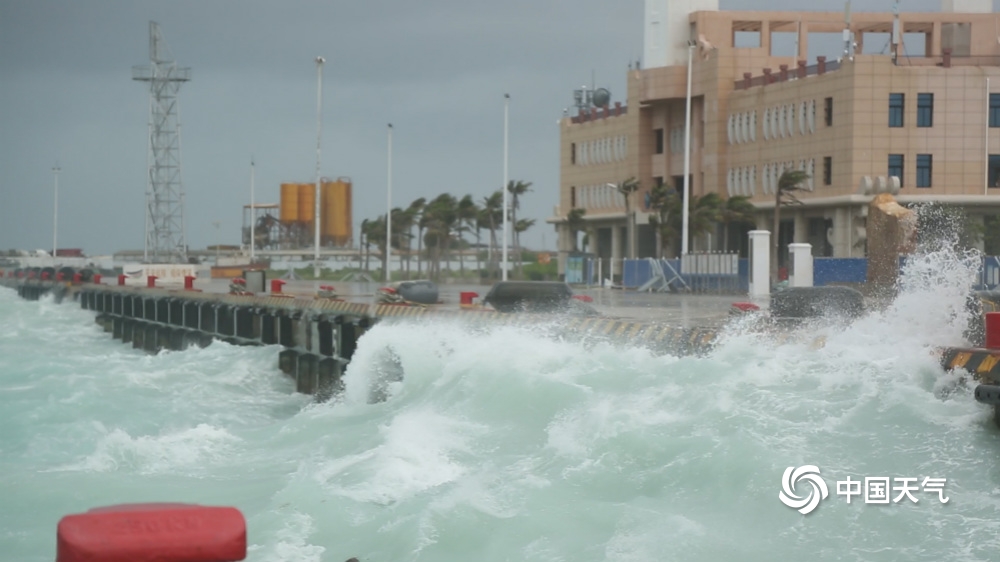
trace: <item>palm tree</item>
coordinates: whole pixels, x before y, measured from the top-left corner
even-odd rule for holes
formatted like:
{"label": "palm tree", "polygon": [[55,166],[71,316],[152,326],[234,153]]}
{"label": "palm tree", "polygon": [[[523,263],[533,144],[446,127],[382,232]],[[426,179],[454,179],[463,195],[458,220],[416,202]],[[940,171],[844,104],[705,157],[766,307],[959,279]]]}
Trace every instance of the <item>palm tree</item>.
{"label": "palm tree", "polygon": [[631,213],[631,195],[640,189],[640,185],[639,181],[632,177],[616,185],[618,191],[623,195],[625,204],[625,212],[627,223],[627,232],[628,240],[627,245],[629,258],[633,258],[635,253],[634,242],[634,217]]}
{"label": "palm tree", "polygon": [[367,272],[369,268],[370,246],[372,243],[376,244],[382,256],[383,268],[384,272],[384,262],[386,255],[385,243],[386,233],[385,215],[381,215],[375,220],[362,220],[361,231],[365,239],[365,248],[366,252],[365,263],[365,271]]}
{"label": "palm tree", "polygon": [[[471,195],[465,195],[457,204],[457,216],[459,223],[458,229],[459,235],[459,247],[460,251],[464,241],[461,236],[461,232],[467,231],[475,227],[476,220],[479,210]],[[460,270],[464,279],[464,253],[460,253]]]}
{"label": "palm tree", "polygon": [[[521,219],[515,223],[513,229],[516,236],[519,237],[520,233],[524,232],[532,227],[536,221],[535,219]],[[517,258],[516,259],[518,264],[524,263],[523,257],[519,246],[516,254]]]}
{"label": "palm tree", "polygon": [[[401,251],[405,248],[408,255],[410,245],[412,222],[412,217],[408,209],[406,210],[399,208],[392,208],[392,234],[391,247],[397,250]],[[402,272],[402,262],[400,268]]]}
{"label": "palm tree", "polygon": [[722,208],[720,221],[724,224],[723,247],[723,251],[728,253],[728,248],[729,228],[730,224],[754,224],[754,219],[755,207],[747,196],[734,196],[727,198]]}
{"label": "palm tree", "polygon": [[497,190],[483,200],[482,209],[483,216],[481,217],[483,225],[490,230],[490,251],[489,268],[491,272],[496,273],[498,268],[498,261],[496,249],[498,244],[496,234],[498,225],[503,221],[503,191]]}
{"label": "palm tree", "polygon": [[567,225],[572,243],[572,251],[577,253],[577,235],[579,231],[583,229],[585,225],[584,216],[586,213],[586,209],[580,208],[573,208],[568,213],[566,219]]}
{"label": "palm tree", "polygon": [[367,235],[370,228],[368,219],[363,219],[360,226],[361,243],[361,247],[364,248],[364,257],[363,268],[366,273],[369,269],[368,259],[369,255],[369,244]]}
{"label": "palm tree", "polygon": [[446,251],[451,243],[451,237],[458,220],[457,201],[454,196],[446,193],[440,195],[428,203],[425,209],[423,218],[426,219],[427,233],[424,239],[429,248],[433,247],[434,260],[433,264],[432,277],[436,279],[440,277],[440,262],[443,255],[447,258]]}
{"label": "palm tree", "polygon": [[773,239],[771,249],[771,275],[772,281],[777,282],[779,246],[780,211],[782,206],[797,205],[802,203],[794,193],[804,189],[801,184],[809,179],[810,175],[801,170],[785,169],[779,178],[775,195],[775,204],[773,222]]}
{"label": "palm tree", "polygon": [[[412,240],[412,228],[418,225],[418,220],[426,203],[426,198],[419,198],[410,203],[406,210],[405,214],[407,222],[407,229],[408,237]],[[418,251],[417,255],[418,261],[418,275],[421,269],[420,252],[422,233],[418,232],[417,240],[418,242]],[[409,277],[410,268],[410,262],[411,254],[410,250],[412,246],[411,242],[407,242],[407,272]]]}
{"label": "palm tree", "polygon": [[[400,211],[398,215],[393,210],[392,220],[392,224],[397,227],[392,229],[393,233],[398,232],[396,239],[397,248],[402,249],[405,241],[406,255],[406,278],[410,279],[410,256],[413,246],[413,228],[417,222],[417,217],[420,213],[419,208],[415,208],[412,202],[409,207]],[[416,201],[423,201],[419,199]]]}
{"label": "palm tree", "polygon": [[714,230],[716,226],[721,220],[722,210],[724,203],[721,197],[716,192],[710,192],[700,197],[696,196],[692,198],[692,205],[689,211],[689,234],[692,238],[710,233]]}
{"label": "palm tree", "polygon": [[[530,191],[531,182],[527,182],[510,180],[507,186],[507,190],[511,193],[512,197],[510,210],[511,214],[510,220],[512,225],[517,225],[517,211],[519,208],[519,197]],[[520,273],[522,265],[520,257],[518,232],[514,227],[513,246],[513,252],[518,258],[515,265]]]}
{"label": "palm tree", "polygon": [[650,219],[650,223],[654,227],[658,240],[658,245],[660,249],[660,258],[667,254],[666,249],[674,246],[674,242],[680,237],[680,232],[682,217],[681,197],[674,188],[665,183],[661,183],[652,187],[650,194],[650,208],[657,212]]}

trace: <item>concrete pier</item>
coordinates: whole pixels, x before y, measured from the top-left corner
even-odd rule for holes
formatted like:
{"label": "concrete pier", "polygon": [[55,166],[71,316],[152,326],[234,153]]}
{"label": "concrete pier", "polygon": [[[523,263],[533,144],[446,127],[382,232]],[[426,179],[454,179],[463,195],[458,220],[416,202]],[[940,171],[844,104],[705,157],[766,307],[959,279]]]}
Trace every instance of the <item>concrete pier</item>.
{"label": "concrete pier", "polygon": [[327,299],[269,295],[251,296],[204,293],[199,291],[112,285],[59,283],[46,281],[0,278],[0,284],[15,288],[21,297],[34,301],[51,292],[58,300],[68,299],[79,303],[79,307],[96,312],[96,322],[114,338],[152,354],[164,350],[182,350],[192,345],[205,346],[217,339],[235,345],[281,345],[278,361],[279,369],[295,381],[297,390],[325,401],[342,390],[341,377],[363,334],[377,322],[429,322],[438,319],[478,325],[546,325],[556,334],[565,337],[598,338],[647,347],[663,353],[696,354],[708,352],[718,335],[714,328],[681,328],[641,321],[606,317],[570,317],[556,319],[550,316],[533,314],[505,314],[482,309],[435,306],[426,307],[389,304],[372,305]]}
{"label": "concrete pier", "polygon": [[[673,355],[700,355],[711,350],[719,338],[716,328],[680,328],[653,322],[603,316],[555,317],[547,315],[496,312],[479,308],[383,304],[373,305],[320,298],[265,295],[232,295],[185,290],[0,278],[0,285],[14,288],[23,299],[36,300],[51,292],[58,301],[75,301],[84,309],[94,311],[97,323],[114,338],[150,353],[209,345],[217,339],[236,345],[277,345],[283,348],[278,354],[278,368],[295,381],[296,390],[326,401],[343,389],[341,378],[365,332],[378,322],[431,322],[437,320],[466,323],[470,326],[511,325],[541,326],[558,337],[611,341]],[[944,369],[964,368],[980,381],[1000,382],[1000,349],[968,348],[941,349],[941,364]]]}

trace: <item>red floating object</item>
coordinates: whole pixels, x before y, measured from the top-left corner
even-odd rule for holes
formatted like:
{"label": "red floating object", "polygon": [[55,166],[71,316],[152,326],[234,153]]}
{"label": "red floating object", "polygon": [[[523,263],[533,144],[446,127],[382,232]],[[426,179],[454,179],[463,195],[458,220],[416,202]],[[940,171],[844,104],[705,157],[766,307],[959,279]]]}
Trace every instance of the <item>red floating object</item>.
{"label": "red floating object", "polygon": [[573,295],[572,298],[583,302],[589,303],[593,302],[593,298],[587,295]]}
{"label": "red floating object", "polygon": [[987,312],[984,314],[985,320],[985,347],[989,349],[1000,349],[1000,312]]}
{"label": "red floating object", "polygon": [[739,310],[743,312],[759,311],[760,307],[754,303],[748,302],[736,302],[732,304],[732,307]]}
{"label": "red floating object", "polygon": [[85,513],[65,516],[59,521],[58,528],[56,562],[231,562],[245,559],[247,546],[245,518],[237,508],[171,503],[117,505],[93,509]]}

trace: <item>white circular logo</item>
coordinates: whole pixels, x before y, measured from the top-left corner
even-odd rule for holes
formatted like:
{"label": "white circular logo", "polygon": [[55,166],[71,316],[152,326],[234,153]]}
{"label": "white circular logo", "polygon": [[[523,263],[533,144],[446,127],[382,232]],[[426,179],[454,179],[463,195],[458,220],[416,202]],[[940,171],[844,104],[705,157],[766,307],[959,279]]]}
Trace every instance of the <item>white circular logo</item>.
{"label": "white circular logo", "polygon": [[[821,500],[828,498],[828,489],[826,483],[819,474],[819,468],[814,465],[805,465],[797,468],[789,466],[784,472],[782,479],[782,489],[778,496],[781,502],[805,515],[813,511],[818,505]],[[805,497],[801,497],[795,493],[795,486],[801,480],[808,482],[811,488],[809,492]]]}

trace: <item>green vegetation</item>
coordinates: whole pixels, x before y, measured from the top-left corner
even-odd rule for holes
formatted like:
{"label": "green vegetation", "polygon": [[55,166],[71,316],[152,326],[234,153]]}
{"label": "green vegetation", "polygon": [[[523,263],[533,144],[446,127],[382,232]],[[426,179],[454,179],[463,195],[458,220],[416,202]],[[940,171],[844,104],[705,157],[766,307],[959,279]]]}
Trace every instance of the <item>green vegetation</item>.
{"label": "green vegetation", "polygon": [[[471,282],[496,280],[501,278],[501,241],[503,226],[503,191],[497,190],[477,203],[470,194],[459,198],[446,192],[430,200],[419,198],[404,208],[392,208],[392,238],[390,243],[395,255],[402,256],[404,270],[393,274],[394,279],[467,280]],[[512,237],[508,250],[512,268],[507,277],[514,279],[527,279],[537,277],[556,279],[556,260],[544,265],[536,263],[537,254],[521,249],[520,235],[535,225],[535,220],[517,218],[521,200],[531,189],[531,182],[512,180],[507,185],[509,196],[509,221]],[[353,272],[366,274],[375,280],[381,280],[385,270],[386,218],[384,214],[372,219],[364,219],[361,224],[362,265],[358,269],[345,269],[329,273],[332,278],[339,279]],[[516,259],[517,254],[530,265],[524,265]],[[486,250],[482,249],[484,230],[486,235]],[[312,279],[310,270],[307,277],[296,271],[299,277]],[[451,268],[455,261],[458,265],[457,271]]]}

